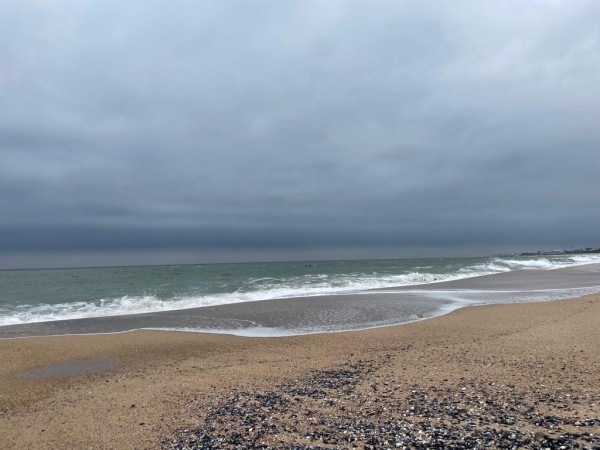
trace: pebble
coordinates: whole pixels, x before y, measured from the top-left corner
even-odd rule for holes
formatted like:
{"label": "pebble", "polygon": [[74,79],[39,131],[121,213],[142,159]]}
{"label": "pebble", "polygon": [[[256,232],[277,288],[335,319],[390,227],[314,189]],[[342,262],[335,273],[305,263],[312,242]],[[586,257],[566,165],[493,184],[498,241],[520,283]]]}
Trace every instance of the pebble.
{"label": "pebble", "polygon": [[[599,434],[559,432],[566,426],[576,429],[589,429],[600,425],[599,419],[561,416],[541,412],[540,405],[570,404],[581,400],[571,393],[520,390],[512,385],[503,386],[462,380],[460,388],[446,385],[442,388],[414,386],[392,386],[370,382],[365,390],[359,385],[380,366],[373,361],[359,361],[337,369],[311,372],[305,377],[277,387],[271,391],[235,391],[198,411],[201,425],[195,428],[174,429],[172,435],[161,440],[162,450],[241,449],[281,449],[304,450],[339,449],[446,449],[457,450],[494,448],[509,449],[525,448],[544,449],[581,449],[600,450]],[[343,409],[334,405],[344,403]],[[525,431],[538,428],[537,432]]]}

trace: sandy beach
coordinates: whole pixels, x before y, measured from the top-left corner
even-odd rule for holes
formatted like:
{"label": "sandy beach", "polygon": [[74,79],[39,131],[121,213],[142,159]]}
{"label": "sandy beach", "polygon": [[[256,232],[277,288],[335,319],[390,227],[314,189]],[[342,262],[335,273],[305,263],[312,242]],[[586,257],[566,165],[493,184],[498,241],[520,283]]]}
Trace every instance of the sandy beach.
{"label": "sandy beach", "polygon": [[424,448],[474,448],[488,443],[536,448],[597,448],[600,444],[600,294],[580,298],[540,303],[493,305],[465,308],[440,317],[403,325],[363,331],[276,338],[250,338],[198,333],[142,331],[102,335],[50,337],[0,340],[0,448],[119,448],[293,448],[396,448],[420,446]]}

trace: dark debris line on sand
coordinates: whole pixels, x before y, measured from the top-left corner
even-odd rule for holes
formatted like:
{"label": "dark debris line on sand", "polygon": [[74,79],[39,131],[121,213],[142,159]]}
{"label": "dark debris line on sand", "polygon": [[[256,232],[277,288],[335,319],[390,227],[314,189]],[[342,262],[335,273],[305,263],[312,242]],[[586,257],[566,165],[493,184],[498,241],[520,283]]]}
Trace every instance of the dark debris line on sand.
{"label": "dark debris line on sand", "polygon": [[359,361],[335,370],[314,371],[307,376],[270,391],[235,391],[227,398],[218,399],[211,405],[204,405],[198,415],[206,417],[199,428],[174,430],[173,437],[161,441],[162,449],[349,449],[353,448],[368,449],[404,448],[417,449],[481,449],[485,448],[600,449],[599,420],[544,414],[537,411],[557,407],[566,413],[571,405],[599,399],[582,398],[560,391],[550,393],[518,390],[515,386],[503,386],[467,380],[459,386],[428,387],[406,386],[385,382],[373,383],[365,389],[364,383],[379,365],[371,361]]}

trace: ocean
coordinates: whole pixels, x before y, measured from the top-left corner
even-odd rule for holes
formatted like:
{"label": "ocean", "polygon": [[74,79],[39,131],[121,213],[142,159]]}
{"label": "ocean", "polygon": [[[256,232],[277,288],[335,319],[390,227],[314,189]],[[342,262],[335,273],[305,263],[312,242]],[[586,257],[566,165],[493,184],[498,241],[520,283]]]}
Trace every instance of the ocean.
{"label": "ocean", "polygon": [[[519,301],[561,298],[595,291],[595,283],[588,283],[584,286],[559,286],[551,289],[533,290],[528,293],[521,289],[511,296],[506,288],[502,294],[463,289],[459,296],[456,289],[437,290],[435,295],[408,298],[411,286],[423,292],[439,283],[507,272],[556,269],[596,263],[600,263],[600,255],[594,254],[580,255],[410,259],[214,264],[17,270],[0,270],[0,326],[69,320],[74,319],[131,315],[204,308],[208,312],[221,305],[234,305],[249,312],[258,307],[257,301],[277,299],[279,305],[282,300],[314,297],[329,298],[329,304],[337,304],[336,315],[350,314],[350,306],[346,307],[342,300],[351,298],[355,307],[362,302],[389,320],[357,320],[330,326],[326,324],[295,324],[295,332],[334,331],[387,324],[432,316],[465,304],[487,302],[492,296],[498,301]],[[422,313],[390,315],[391,302],[386,299],[384,306],[375,308],[377,301],[374,297],[356,295],[376,288],[384,293],[395,288],[404,288],[404,302],[395,301],[393,307],[417,308]],[[202,330],[222,330],[214,320],[213,327],[205,324],[197,327]],[[193,325],[187,326],[169,328],[194,329]],[[290,311],[292,302],[282,303]],[[263,311],[267,302],[260,302]]]}

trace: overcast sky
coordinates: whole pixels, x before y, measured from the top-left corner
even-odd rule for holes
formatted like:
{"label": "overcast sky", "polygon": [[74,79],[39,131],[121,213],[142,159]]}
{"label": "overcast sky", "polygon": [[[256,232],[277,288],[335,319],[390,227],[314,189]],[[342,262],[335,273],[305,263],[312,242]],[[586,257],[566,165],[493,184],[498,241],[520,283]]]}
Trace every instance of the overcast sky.
{"label": "overcast sky", "polygon": [[0,0],[0,267],[279,259],[469,255],[530,249],[600,245],[600,1],[533,1],[297,1]]}

